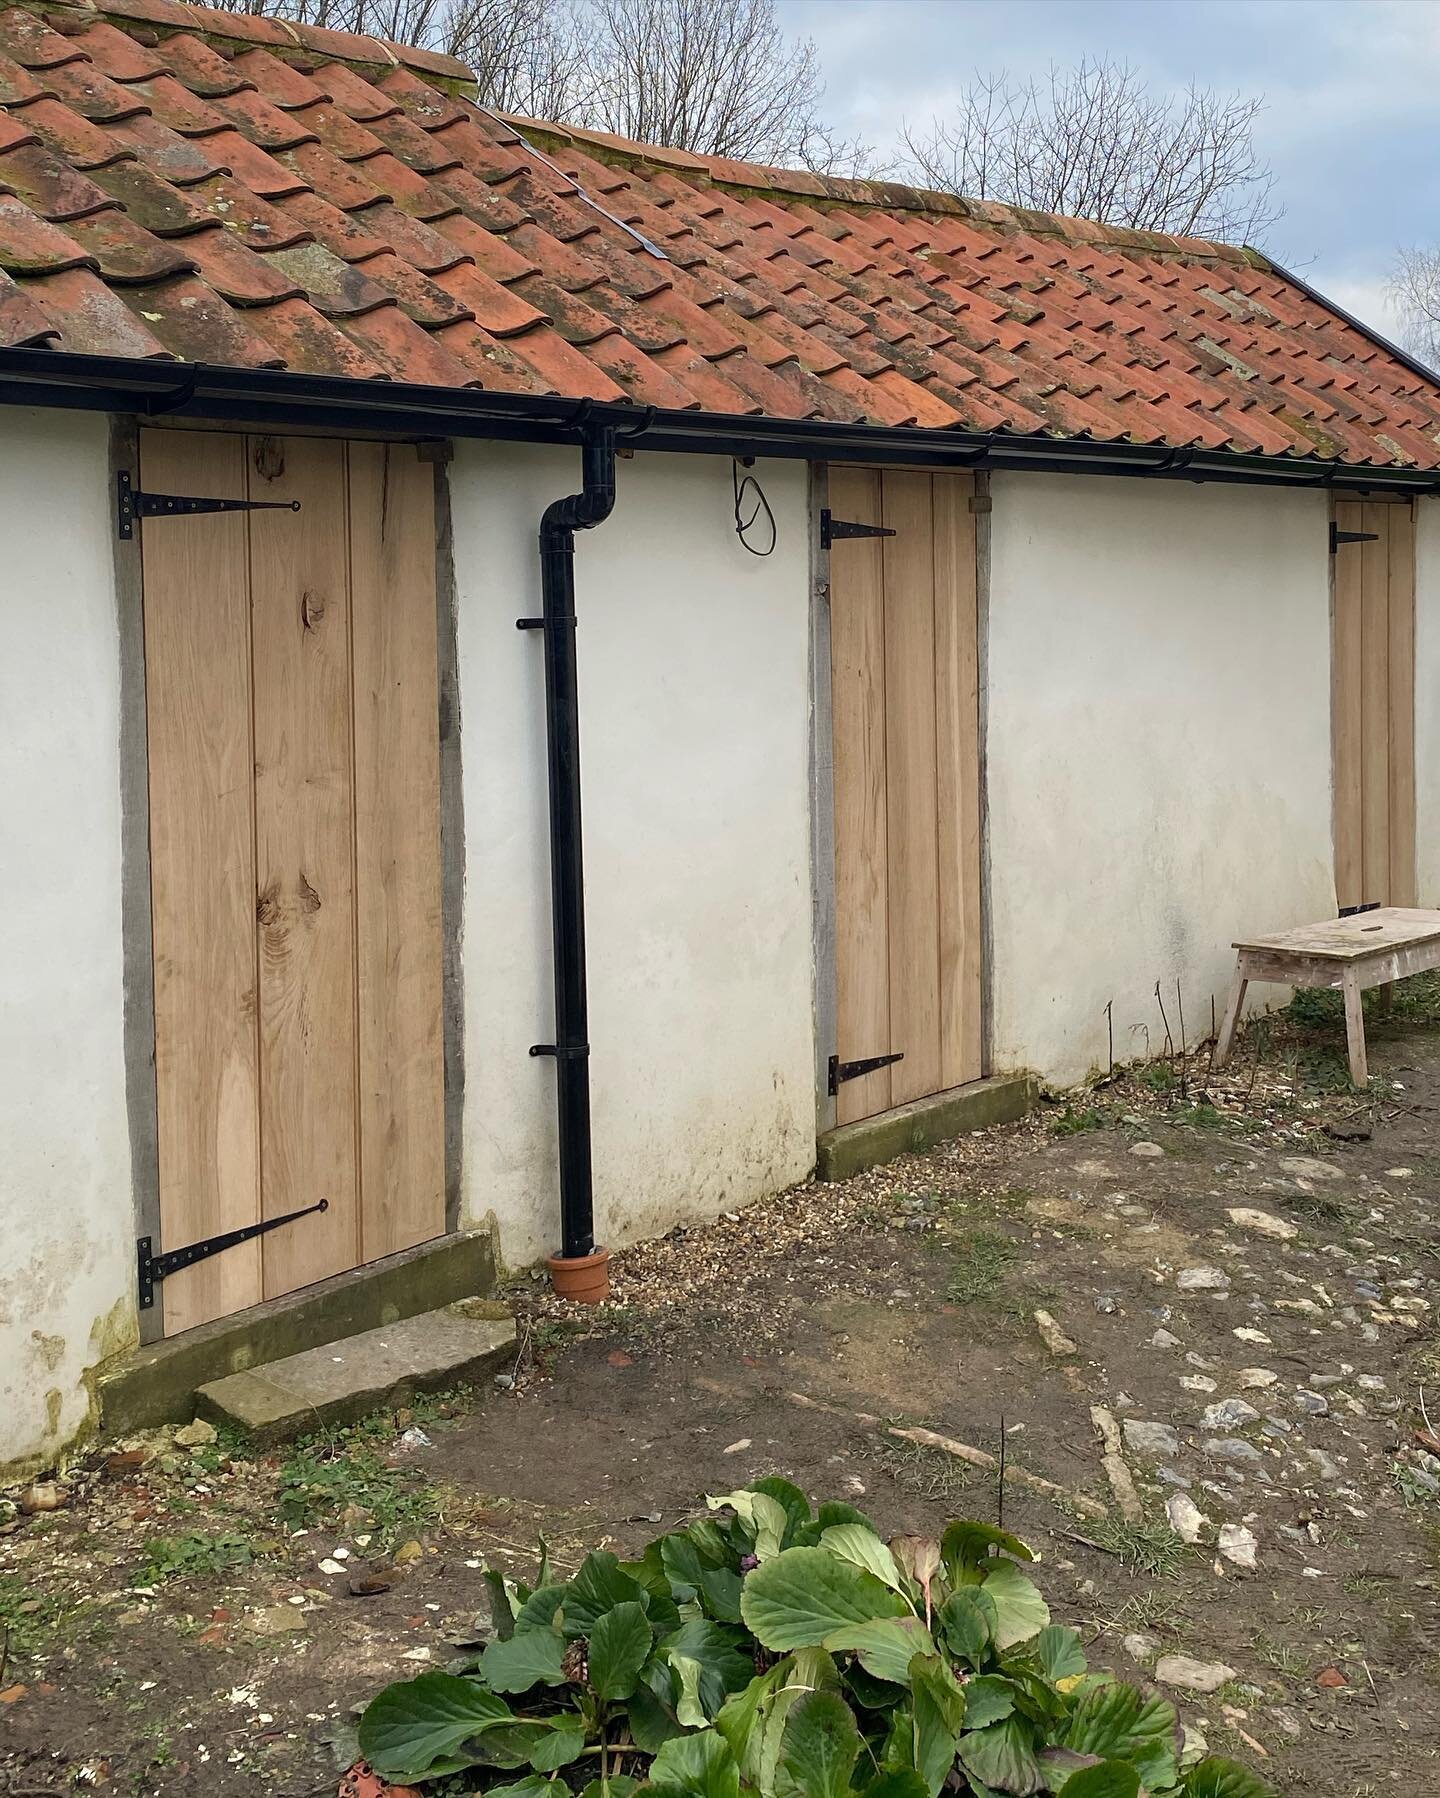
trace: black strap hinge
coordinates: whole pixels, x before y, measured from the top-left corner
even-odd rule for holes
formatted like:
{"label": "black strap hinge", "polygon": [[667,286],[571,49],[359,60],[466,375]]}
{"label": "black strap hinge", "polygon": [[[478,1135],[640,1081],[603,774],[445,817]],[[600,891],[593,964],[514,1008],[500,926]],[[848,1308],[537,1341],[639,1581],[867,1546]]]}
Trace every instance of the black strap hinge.
{"label": "black strap hinge", "polygon": [[903,1051],[851,1061],[841,1061],[837,1055],[831,1055],[828,1064],[828,1088],[831,1095],[836,1095],[841,1084],[862,1077],[904,1059]]}
{"label": "black strap hinge", "polygon": [[842,539],[893,537],[896,533],[894,529],[877,525],[836,519],[829,509],[822,509],[820,515],[820,535],[822,548],[828,549],[834,541]]}
{"label": "black strap hinge", "polygon": [[147,1236],[137,1239],[138,1283],[138,1300],[140,1310],[153,1308],[155,1286],[166,1277],[210,1257],[303,1217],[328,1210],[328,1200],[323,1199],[315,1204],[278,1217],[264,1220],[196,1242],[179,1249],[159,1254],[152,1253],[152,1238]]}
{"label": "black strap hinge", "polygon": [[265,501],[151,493],[134,487],[130,473],[123,470],[116,475],[116,517],[118,538],[129,541],[133,538],[135,520],[156,517],[181,517],[202,514],[247,511],[262,509],[283,509],[298,513],[301,507],[300,501]]}
{"label": "black strap hinge", "polygon": [[1334,554],[1341,544],[1362,542],[1379,541],[1379,534],[1340,530],[1335,523],[1331,521],[1329,540],[1330,553]]}

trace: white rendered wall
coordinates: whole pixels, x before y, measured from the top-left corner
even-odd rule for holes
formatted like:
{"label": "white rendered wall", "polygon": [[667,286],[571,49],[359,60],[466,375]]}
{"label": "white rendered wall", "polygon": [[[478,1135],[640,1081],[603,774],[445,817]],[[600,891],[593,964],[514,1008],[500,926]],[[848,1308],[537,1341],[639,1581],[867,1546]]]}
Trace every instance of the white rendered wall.
{"label": "white rendered wall", "polygon": [[91,1408],[87,1371],[134,1340],[134,1231],[123,1058],[119,737],[119,657],[107,473],[107,421],[102,417],[7,410],[0,414],[0,693],[0,875],[4,896],[0,960],[0,1468],[42,1465],[85,1424]]}
{"label": "white rendered wall", "polygon": [[[769,559],[748,555],[734,536],[728,459],[638,456],[621,460],[612,519],[577,539],[576,571],[597,1240],[615,1245],[769,1194],[803,1177],[814,1163],[815,1118],[809,793],[808,540],[806,469],[797,462],[756,469],[778,520],[778,545]],[[528,1056],[530,1044],[553,1040],[542,644],[514,620],[540,611],[537,529],[545,504],[578,485],[577,451],[459,444],[450,470],[457,592],[466,860],[463,953],[465,1007],[464,1212],[467,1224],[496,1214],[505,1261],[516,1266],[558,1249],[553,1062]]]}
{"label": "white rendered wall", "polygon": [[[1209,1032],[1211,997],[1221,1009],[1233,969],[1232,938],[1333,916],[1330,699],[1330,618],[1326,496],[1262,488],[1008,474],[994,478],[985,689],[994,1066],[1031,1067],[1055,1084],[1073,1083],[1107,1062],[1106,1003],[1112,1000],[1116,1060],[1160,1049],[1164,1035],[1153,991],[1158,980],[1176,1036],[1175,980],[1180,979],[1190,1040]],[[1283,1001],[1283,990],[1261,987],[1250,996],[1261,1005]]]}
{"label": "white rendered wall", "polygon": [[1415,666],[1417,903],[1423,907],[1440,907],[1440,498],[1419,498],[1414,502],[1416,518],[1416,647]]}

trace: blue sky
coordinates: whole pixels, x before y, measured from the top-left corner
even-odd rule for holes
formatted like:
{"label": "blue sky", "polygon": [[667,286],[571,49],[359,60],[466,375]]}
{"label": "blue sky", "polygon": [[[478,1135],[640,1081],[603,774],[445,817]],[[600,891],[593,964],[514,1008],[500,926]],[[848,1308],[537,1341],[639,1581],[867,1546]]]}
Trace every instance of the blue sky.
{"label": "blue sky", "polygon": [[1184,88],[1189,82],[1266,97],[1256,143],[1277,177],[1275,195],[1285,211],[1262,247],[1383,331],[1399,331],[1386,291],[1388,272],[1399,244],[1440,243],[1440,0],[777,0],[784,26],[817,41],[827,81],[826,111],[835,124],[886,151],[897,143],[901,122],[923,125],[948,105],[977,69],[1025,77],[1088,55],[1128,60],[1158,88]]}

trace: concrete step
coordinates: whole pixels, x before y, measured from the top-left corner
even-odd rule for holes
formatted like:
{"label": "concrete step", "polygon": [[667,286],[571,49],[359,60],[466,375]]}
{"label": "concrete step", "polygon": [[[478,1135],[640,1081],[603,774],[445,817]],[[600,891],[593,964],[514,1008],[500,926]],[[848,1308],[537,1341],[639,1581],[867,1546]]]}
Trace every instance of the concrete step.
{"label": "concrete step", "polygon": [[514,1358],[516,1333],[513,1316],[494,1316],[495,1306],[463,1304],[423,1313],[209,1382],[195,1392],[196,1415],[243,1430],[259,1446],[271,1445],[325,1426],[340,1427],[414,1394],[488,1378]]}
{"label": "concrete step", "polygon": [[1015,1121],[1034,1107],[1038,1100],[1038,1082],[1032,1073],[993,1075],[836,1128],[820,1136],[817,1146],[817,1178],[836,1183],[907,1153],[920,1153],[964,1133]]}
{"label": "concrete step", "polygon": [[454,1233],[170,1337],[150,1342],[107,1365],[98,1382],[102,1429],[111,1438],[169,1422],[187,1423],[194,1414],[194,1393],[203,1385],[237,1373],[444,1306],[494,1295],[498,1284],[496,1245],[489,1229]]}

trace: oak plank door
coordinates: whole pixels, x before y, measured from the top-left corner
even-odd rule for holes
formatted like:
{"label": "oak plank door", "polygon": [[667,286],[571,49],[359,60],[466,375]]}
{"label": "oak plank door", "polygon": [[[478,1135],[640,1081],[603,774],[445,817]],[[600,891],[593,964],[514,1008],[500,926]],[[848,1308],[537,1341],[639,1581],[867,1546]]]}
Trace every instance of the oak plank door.
{"label": "oak plank door", "polygon": [[832,722],[835,835],[837,1058],[842,1064],[898,1053],[903,1059],[838,1085],[836,1122],[849,1122],[977,1078],[982,1075],[978,677],[973,476],[834,467],[828,479],[831,517],[890,529],[894,536],[835,539],[830,549]]}
{"label": "oak plank door", "polygon": [[1338,906],[1342,909],[1371,904],[1407,907],[1415,904],[1414,625],[1414,521],[1411,501],[1365,500],[1336,501],[1332,641],[1335,875]]}
{"label": "oak plank door", "polygon": [[168,1335],[444,1233],[437,627],[432,473],[412,447],[145,429],[141,436],[140,485],[150,491],[300,503],[300,509],[153,519],[142,526],[156,1017],[161,1252],[327,1200],[328,1207],[168,1277],[161,1292]]}

